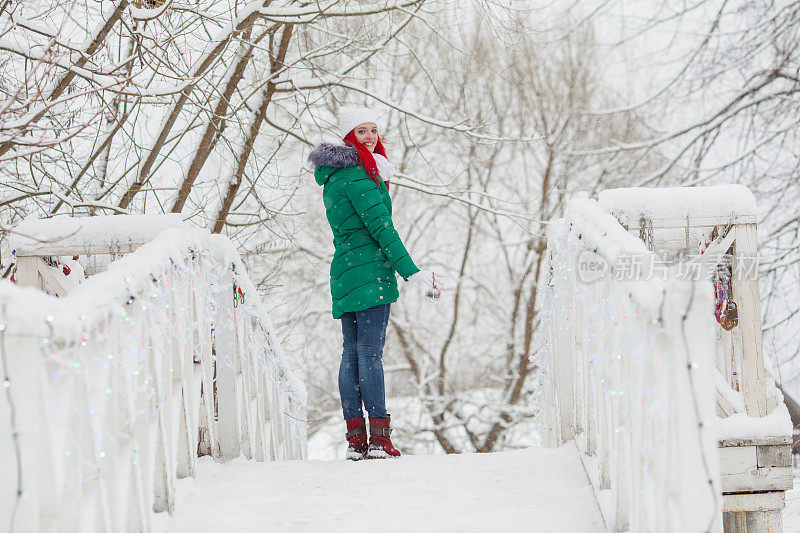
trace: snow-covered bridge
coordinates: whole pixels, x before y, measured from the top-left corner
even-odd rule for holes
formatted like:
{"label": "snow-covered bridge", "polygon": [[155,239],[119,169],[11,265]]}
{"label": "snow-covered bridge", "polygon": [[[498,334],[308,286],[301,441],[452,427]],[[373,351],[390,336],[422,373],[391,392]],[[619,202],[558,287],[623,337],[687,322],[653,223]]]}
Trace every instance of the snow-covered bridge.
{"label": "snow-covered bridge", "polygon": [[155,530],[167,533],[189,533],[226,531],[247,532],[349,532],[369,528],[393,533],[410,532],[473,532],[518,531],[599,533],[605,531],[602,518],[573,445],[556,449],[538,448],[488,454],[406,456],[388,461],[315,461],[254,464],[240,460],[227,464],[202,463],[196,479],[178,484],[174,517],[157,520]]}
{"label": "snow-covered bridge", "polygon": [[[765,372],[760,345],[757,270],[716,286],[679,270],[689,264],[719,272],[718,264],[730,255],[732,274],[754,253],[755,211],[749,191],[734,189],[659,192],[657,199],[641,191],[618,191],[570,201],[564,217],[550,225],[548,245],[549,276],[542,281],[541,348],[536,356],[543,399],[543,436],[551,448],[455,456],[409,456],[390,461],[307,461],[304,386],[293,376],[256,291],[230,240],[188,227],[173,217],[101,217],[27,222],[16,228],[17,282],[34,288],[0,286],[0,342],[5,398],[0,405],[0,522],[11,531],[350,531],[360,526],[392,531],[722,531],[741,532],[780,531],[785,491],[792,488],[789,420],[782,398]],[[703,261],[662,262],[664,252],[691,250],[702,242]],[[715,213],[703,202],[710,195],[727,197],[724,210]],[[70,275],[83,267],[93,274],[77,287]],[[714,321],[714,295],[723,297]]]}

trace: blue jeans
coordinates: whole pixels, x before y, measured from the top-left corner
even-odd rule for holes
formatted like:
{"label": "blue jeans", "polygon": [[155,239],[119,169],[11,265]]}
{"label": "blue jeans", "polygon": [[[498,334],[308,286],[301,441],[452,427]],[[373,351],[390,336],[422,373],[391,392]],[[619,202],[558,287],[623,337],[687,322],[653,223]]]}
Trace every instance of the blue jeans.
{"label": "blue jeans", "polygon": [[388,418],[385,405],[385,394],[382,356],[390,310],[390,304],[381,304],[362,311],[344,313],[341,317],[343,340],[343,350],[338,379],[344,419],[363,417],[362,403],[370,418]]}

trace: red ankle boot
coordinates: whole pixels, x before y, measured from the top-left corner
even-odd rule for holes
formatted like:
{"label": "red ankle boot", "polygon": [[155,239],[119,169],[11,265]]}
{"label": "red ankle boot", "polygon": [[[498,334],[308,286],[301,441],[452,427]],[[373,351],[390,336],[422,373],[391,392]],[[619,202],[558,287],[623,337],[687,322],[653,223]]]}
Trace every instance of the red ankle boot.
{"label": "red ankle boot", "polygon": [[373,459],[394,457],[398,457],[402,454],[392,444],[390,436],[392,430],[390,426],[390,418],[381,419],[375,418],[369,418],[370,432],[370,441],[367,456],[369,459]]}
{"label": "red ankle boot", "polygon": [[350,460],[359,460],[365,458],[367,451],[367,447],[366,423],[364,418],[353,418],[345,420],[347,429],[346,437],[348,444],[346,458]]}

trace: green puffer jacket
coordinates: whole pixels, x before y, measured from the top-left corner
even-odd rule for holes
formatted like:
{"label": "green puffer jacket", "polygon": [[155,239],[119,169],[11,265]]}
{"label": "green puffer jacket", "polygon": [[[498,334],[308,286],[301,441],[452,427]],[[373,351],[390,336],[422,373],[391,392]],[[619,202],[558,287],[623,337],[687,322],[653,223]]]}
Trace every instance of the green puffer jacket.
{"label": "green puffer jacket", "polygon": [[393,225],[391,199],[385,184],[375,185],[360,164],[356,150],[351,146],[323,143],[312,151],[308,160],[316,166],[315,179],[323,188],[323,197],[327,218],[333,231],[335,251],[330,269],[333,318],[338,319],[346,312],[360,311],[377,305],[395,302],[399,297],[395,271],[406,279],[419,270],[410,257]]}

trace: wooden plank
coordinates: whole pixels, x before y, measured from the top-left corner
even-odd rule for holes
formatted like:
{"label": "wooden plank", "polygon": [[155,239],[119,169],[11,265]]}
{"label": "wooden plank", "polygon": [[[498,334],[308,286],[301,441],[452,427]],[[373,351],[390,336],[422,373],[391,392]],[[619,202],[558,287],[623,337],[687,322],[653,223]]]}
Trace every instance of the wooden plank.
{"label": "wooden plank", "polygon": [[735,249],[733,269],[734,275],[733,281],[734,299],[738,304],[739,326],[742,336],[742,388],[747,414],[753,417],[762,417],[766,415],[766,373],[764,367],[762,348],[761,312],[757,268],[752,272],[749,263],[757,260],[756,224],[746,224],[733,227],[736,234]]}
{"label": "wooden plank", "polygon": [[771,491],[784,491],[793,489],[792,471],[792,467],[769,467],[765,468],[753,468],[748,471],[731,474],[722,474],[721,479],[722,489],[723,493],[738,492]]}
{"label": "wooden plank", "polygon": [[771,413],[777,406],[783,403],[780,397],[776,395],[767,397],[767,404],[766,409],[767,413]]}
{"label": "wooden plank", "polygon": [[611,436],[613,431],[610,420],[610,413],[608,413],[608,402],[604,394],[600,390],[599,385],[596,389],[596,398],[598,413],[598,430],[599,434],[598,451],[598,460],[600,485],[600,490],[611,489],[611,471],[610,462]]}
{"label": "wooden plank", "polygon": [[177,391],[179,407],[179,412],[176,418],[178,422],[177,432],[176,467],[176,477],[179,479],[190,477],[194,477],[195,467],[195,459],[197,456],[197,445],[193,438],[197,433],[197,424],[192,424],[193,417],[190,412],[195,406],[191,404],[191,398],[187,397],[189,393],[187,392],[191,385],[188,376],[186,380]]}
{"label": "wooden plank", "polygon": [[699,263],[707,263],[713,261],[715,265],[720,263],[725,253],[726,253],[733,243],[735,238],[735,232],[731,230],[724,237],[720,235],[720,236],[710,243],[701,256],[696,259]]}
{"label": "wooden plank", "polygon": [[[756,216],[750,215],[740,215],[729,217],[691,217],[688,225],[692,228],[705,227],[724,226],[730,224],[757,224]],[[682,229],[686,227],[686,217],[682,218],[647,219],[652,222],[653,229]],[[630,231],[638,231],[640,227],[639,219],[628,221],[621,225]]]}
{"label": "wooden plank", "polygon": [[[590,362],[596,354],[596,343],[589,342],[584,347],[583,358],[582,362],[584,370],[584,390],[586,406],[587,427],[586,436],[586,454],[593,456],[597,456],[598,442],[599,436],[598,432],[597,395],[595,394],[593,365]],[[584,322],[583,327],[588,327]]]}
{"label": "wooden plank", "polygon": [[743,446],[739,447],[719,448],[719,454],[720,470],[723,475],[733,473],[744,472],[753,468],[757,468],[757,463],[756,446]]}
{"label": "wooden plank", "polygon": [[194,364],[196,396],[199,400],[198,429],[198,445],[197,456],[212,455],[212,442],[210,430],[213,425],[209,416],[209,400],[206,391],[208,386],[204,377],[205,371],[203,367],[209,364],[207,358],[205,364],[197,363]]}
{"label": "wooden plank", "polygon": [[15,278],[19,286],[26,287],[33,287],[41,290],[41,286],[38,267],[41,259],[37,257],[17,257]]}
{"label": "wooden plank", "polygon": [[55,276],[49,266],[42,261],[39,261],[37,267],[38,267],[38,271],[42,278],[52,290],[54,290],[58,296],[62,298],[68,295],[68,291]]}
{"label": "wooden plank", "polygon": [[792,446],[788,444],[784,445],[764,445],[756,447],[757,455],[757,463],[759,467],[792,467]]}
{"label": "wooden plank", "polygon": [[134,251],[145,243],[141,243],[127,242],[128,243],[96,244],[87,243],[79,245],[72,244],[66,245],[58,245],[57,243],[41,245],[35,249],[29,250],[17,250],[16,255],[18,258],[31,257],[90,255],[123,254],[130,253]]}
{"label": "wooden plank", "polygon": [[728,400],[728,399],[719,392],[719,390],[715,390],[716,403],[726,417],[735,414],[736,410]]}
{"label": "wooden plank", "polygon": [[791,435],[784,436],[758,437],[736,438],[723,439],[719,441],[719,447],[757,446],[779,445],[786,444],[792,444],[793,440]]}
{"label": "wooden plank", "polygon": [[719,454],[722,492],[746,492],[780,490],[790,490],[792,486],[792,467],[759,467],[757,463],[757,453],[756,446],[746,446],[742,447],[728,447],[719,449]]}
{"label": "wooden plank", "polygon": [[[775,386],[772,391],[775,394],[767,397],[767,412],[770,413],[779,405],[784,402],[782,391],[778,386],[779,382],[770,371],[769,369],[765,367],[766,376],[774,382]],[[781,394],[776,393],[781,391]]]}
{"label": "wooden plank", "polygon": [[730,513],[736,512],[774,510],[785,508],[785,492],[780,491],[774,492],[749,493],[727,494],[723,495],[723,512]]}

